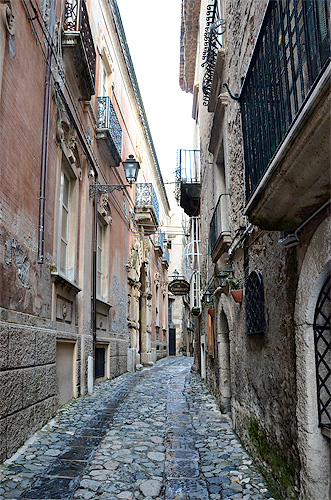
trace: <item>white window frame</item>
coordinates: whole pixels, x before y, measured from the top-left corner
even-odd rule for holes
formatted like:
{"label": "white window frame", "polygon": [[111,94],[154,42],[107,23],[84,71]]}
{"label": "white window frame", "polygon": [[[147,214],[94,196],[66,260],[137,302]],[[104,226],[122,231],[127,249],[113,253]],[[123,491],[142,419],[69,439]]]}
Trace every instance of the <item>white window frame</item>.
{"label": "white window frame", "polygon": [[100,95],[101,97],[105,97],[108,96],[108,74],[106,69],[103,63],[101,61],[100,68]]}
{"label": "white window frame", "polygon": [[[65,171],[61,168],[60,187],[60,224],[59,241],[60,239],[59,248],[59,266],[60,270],[64,275],[68,275],[69,255],[70,233],[70,214],[71,182],[70,178]],[[64,186],[66,180],[68,184],[67,192],[68,198],[65,202],[64,197]],[[65,235],[63,234],[64,220],[64,214],[66,214]],[[65,245],[65,252],[64,263],[63,261],[63,245]]]}
{"label": "white window frame", "polygon": [[100,220],[98,220],[97,243],[97,297],[103,298],[104,294],[103,295],[104,270],[105,248],[104,249],[105,243],[105,227]]}
{"label": "white window frame", "polygon": [[96,279],[96,291],[97,299],[108,302],[109,296],[109,256],[110,236],[109,232],[110,226],[105,217],[102,216],[99,211],[98,217],[97,232],[97,253],[96,264],[97,268],[96,270],[97,274]]}
{"label": "white window frame", "polygon": [[[77,282],[78,277],[77,260],[78,234],[78,181],[76,173],[66,160],[62,154],[61,170],[60,168],[58,195],[58,221],[57,221],[56,264],[59,273],[72,282]],[[66,204],[63,196],[64,179],[68,180],[68,200]],[[65,235],[63,232],[63,225],[64,211],[67,215],[66,228]],[[65,258],[65,262],[63,262],[62,255],[62,244],[66,245]]]}

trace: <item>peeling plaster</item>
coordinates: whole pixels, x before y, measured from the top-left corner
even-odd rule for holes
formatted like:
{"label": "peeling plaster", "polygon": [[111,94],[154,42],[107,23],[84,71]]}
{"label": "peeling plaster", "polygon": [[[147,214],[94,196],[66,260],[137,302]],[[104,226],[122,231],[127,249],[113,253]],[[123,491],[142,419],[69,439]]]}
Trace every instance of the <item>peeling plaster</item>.
{"label": "peeling plaster", "polygon": [[5,266],[8,267],[10,266],[12,262],[11,249],[11,242],[7,235],[6,240],[6,251],[5,262]]}
{"label": "peeling plaster", "polygon": [[14,240],[13,239],[12,246],[15,250],[16,259],[16,263],[18,275],[21,281],[24,288],[29,288],[29,276],[30,264],[27,257],[24,254],[22,247]]}

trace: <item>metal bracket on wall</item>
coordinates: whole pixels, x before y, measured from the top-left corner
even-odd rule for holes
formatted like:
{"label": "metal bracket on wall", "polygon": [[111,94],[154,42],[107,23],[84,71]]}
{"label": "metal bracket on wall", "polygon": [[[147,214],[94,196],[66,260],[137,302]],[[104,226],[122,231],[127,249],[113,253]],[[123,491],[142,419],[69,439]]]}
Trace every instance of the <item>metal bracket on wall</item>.
{"label": "metal bracket on wall", "polygon": [[116,190],[120,191],[126,189],[124,188],[130,187],[130,184],[126,185],[111,185],[91,184],[89,190],[89,197],[92,198],[96,195],[98,195],[106,193],[111,193],[115,191]]}
{"label": "metal bracket on wall", "polygon": [[236,93],[237,94],[232,94],[232,92],[231,92],[227,83],[224,83],[223,85],[227,90],[230,96],[233,100],[240,101],[240,95]]}

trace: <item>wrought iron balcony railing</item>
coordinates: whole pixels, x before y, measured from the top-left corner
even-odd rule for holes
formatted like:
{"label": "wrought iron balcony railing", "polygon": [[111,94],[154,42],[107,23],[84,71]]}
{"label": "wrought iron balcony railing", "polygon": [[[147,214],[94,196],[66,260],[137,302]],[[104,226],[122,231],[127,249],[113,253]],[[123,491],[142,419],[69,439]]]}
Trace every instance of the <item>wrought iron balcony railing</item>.
{"label": "wrought iron balcony railing", "polygon": [[152,183],[135,183],[135,206],[140,208],[151,207],[155,210],[154,211],[158,222],[159,218],[159,206],[156,194]]}
{"label": "wrought iron balcony railing", "polygon": [[200,150],[187,150],[181,149],[177,151],[177,167],[175,172],[176,180],[180,182],[191,183],[200,183]]}
{"label": "wrought iron balcony railing", "polygon": [[96,65],[96,53],[89,21],[87,8],[84,0],[65,0],[63,27],[64,32],[71,33],[80,33],[88,64],[91,80],[94,86]]}
{"label": "wrought iron balcony railing", "polygon": [[163,252],[164,244],[164,234],[159,230],[154,236],[154,243],[156,247],[160,247],[162,250]]}
{"label": "wrought iron balcony railing", "polygon": [[177,167],[175,173],[176,180],[175,193],[175,197],[177,202],[189,216],[196,215],[199,213],[200,201],[200,150],[184,150],[182,149],[177,151]]}
{"label": "wrought iron balcony railing", "polygon": [[169,266],[170,262],[170,253],[168,248],[166,247],[165,246],[164,252],[162,256],[162,262]]}
{"label": "wrought iron balcony railing", "polygon": [[107,96],[103,97],[98,97],[97,108],[97,129],[108,129],[112,140],[117,150],[118,156],[121,157],[122,151],[122,130],[114,108],[111,102],[110,97]]}
{"label": "wrought iron balcony railing", "polygon": [[204,48],[202,56],[203,61],[202,65],[205,69],[202,83],[203,101],[203,105],[208,106],[209,99],[212,89],[213,78],[214,74],[217,57],[218,49],[222,47],[220,37],[225,31],[226,22],[220,18],[220,14],[218,8],[218,0],[210,0],[210,2],[207,6],[206,19],[206,25],[204,35]]}
{"label": "wrought iron balcony railing", "polygon": [[230,233],[228,224],[227,205],[227,195],[223,194],[225,195],[220,195],[216,206],[210,223],[209,234],[209,252],[212,256],[215,253],[216,247],[220,246],[217,258],[229,243],[230,239],[229,240]]}
{"label": "wrought iron balcony railing", "polygon": [[284,0],[269,2],[265,16],[240,95],[244,141],[246,172],[246,195],[248,201],[261,180],[271,161],[299,113],[304,103],[327,64],[330,56],[330,47],[329,4],[327,0]]}

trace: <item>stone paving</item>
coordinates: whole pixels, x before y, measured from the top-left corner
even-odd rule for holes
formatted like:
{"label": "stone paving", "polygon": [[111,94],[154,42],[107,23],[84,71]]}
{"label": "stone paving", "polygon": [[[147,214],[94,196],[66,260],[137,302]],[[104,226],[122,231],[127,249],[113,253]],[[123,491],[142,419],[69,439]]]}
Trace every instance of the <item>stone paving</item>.
{"label": "stone paving", "polygon": [[192,358],[164,358],[153,367],[134,374],[124,374],[116,379],[99,384],[93,395],[82,397],[61,408],[52,422],[40,431],[0,468],[0,500],[120,500],[217,500],[221,499],[238,500],[274,499],[264,480],[232,431],[230,418],[220,412],[214,399],[200,379],[199,375],[191,373]]}

